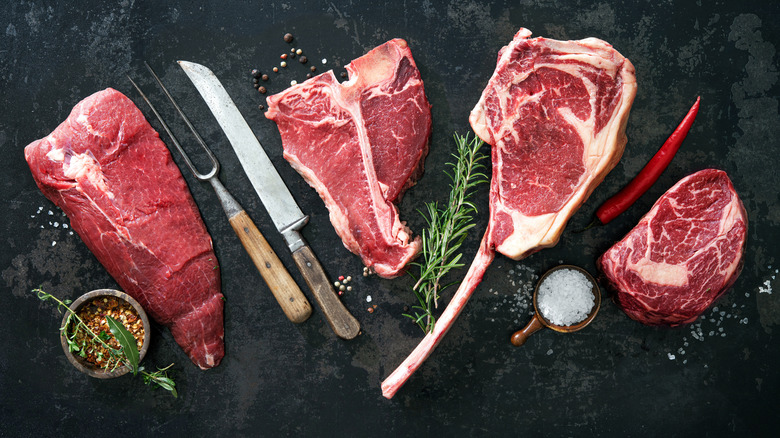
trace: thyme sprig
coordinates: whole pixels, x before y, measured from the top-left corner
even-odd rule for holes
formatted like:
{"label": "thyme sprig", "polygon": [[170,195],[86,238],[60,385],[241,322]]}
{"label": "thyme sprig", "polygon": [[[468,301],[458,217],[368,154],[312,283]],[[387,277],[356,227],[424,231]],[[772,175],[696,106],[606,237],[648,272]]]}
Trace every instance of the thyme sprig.
{"label": "thyme sprig", "polygon": [[418,304],[412,307],[414,314],[403,314],[412,319],[426,334],[433,330],[436,319],[433,313],[438,304],[441,292],[451,284],[442,284],[442,279],[450,270],[464,267],[460,261],[462,253],[458,252],[469,230],[475,226],[471,219],[478,209],[470,200],[477,185],[488,181],[482,162],[487,156],[479,152],[484,143],[478,136],[470,140],[468,132],[465,136],[454,135],[458,153],[451,154],[455,160],[446,164],[452,169],[444,172],[451,178],[449,199],[445,207],[441,209],[437,202],[426,203],[426,212],[422,212],[428,226],[422,233],[422,262],[412,263],[420,268],[420,273],[413,288]]}
{"label": "thyme sprig", "polygon": [[[178,396],[175,386],[175,382],[167,375],[167,371],[173,364],[153,372],[146,371],[143,365],[139,366],[139,353],[133,336],[120,322],[110,316],[105,316],[110,330],[122,347],[118,349],[111,346],[106,342],[110,339],[107,333],[103,332],[97,334],[87,326],[81,317],[69,307],[71,300],[62,300],[38,288],[33,290],[41,301],[54,300],[57,304],[57,308],[60,313],[67,312],[66,320],[59,330],[66,340],[70,352],[79,354],[83,358],[88,349],[99,345],[109,352],[109,356],[102,367],[106,371],[113,371],[122,364],[128,366],[134,375],[141,374],[146,384],[151,386],[153,384],[171,392],[174,397]],[[87,336],[78,336],[81,332],[86,333]]]}

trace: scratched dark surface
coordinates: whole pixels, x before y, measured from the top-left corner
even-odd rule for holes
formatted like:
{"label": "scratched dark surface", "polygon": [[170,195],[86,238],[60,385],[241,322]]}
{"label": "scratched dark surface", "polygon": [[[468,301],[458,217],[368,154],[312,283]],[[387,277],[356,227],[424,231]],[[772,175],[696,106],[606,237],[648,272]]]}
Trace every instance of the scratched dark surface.
{"label": "scratched dark surface", "polygon": [[[105,2],[13,1],[0,5],[0,144],[3,156],[0,274],[0,436],[110,436],[118,431],[165,436],[402,436],[432,433],[460,436],[775,436],[779,429],[780,283],[778,279],[780,127],[777,47],[780,42],[780,6],[770,1],[538,1],[269,2],[124,0]],[[251,86],[249,69],[269,71],[292,46],[301,48],[320,72],[332,67],[339,74],[350,60],[393,37],[406,38],[420,69],[433,110],[433,134],[425,175],[400,205],[401,216],[418,233],[425,224],[416,209],[446,193],[445,162],[453,150],[452,133],[469,131],[467,118],[495,66],[496,53],[523,26],[536,35],[560,39],[596,37],[606,40],[635,64],[639,88],[627,129],[629,140],[623,159],[571,221],[559,244],[519,262],[498,256],[460,318],[434,354],[391,401],[381,397],[380,383],[418,343],[422,333],[401,313],[412,302],[411,279],[362,278],[359,259],[344,249],[331,226],[322,202],[282,158],[278,131],[257,107],[264,99]],[[336,339],[318,312],[298,327],[286,320],[234,235],[211,188],[184,174],[211,234],[222,269],[227,353],[220,367],[201,372],[184,356],[167,331],[156,326],[146,365],[172,366],[180,394],[178,400],[129,376],[107,382],[80,375],[64,358],[57,335],[60,314],[29,292],[39,285],[64,298],[116,284],[68,227],[68,219],[39,193],[23,157],[24,145],[53,131],[80,99],[109,86],[123,91],[150,115],[124,75],[131,74],[162,103],[143,67],[144,59],[156,68],[223,164],[222,181],[242,203],[301,285],[301,277],[214,119],[174,61],[182,58],[210,66],[225,85],[311,222],[303,231],[330,276],[352,275],[354,289],[342,299],[362,325],[363,334],[351,342]],[[527,322],[533,278],[560,262],[579,264],[595,274],[595,258],[630,229],[660,194],[682,177],[707,166],[727,170],[745,205],[750,219],[745,269],[732,290],[693,325],[672,329],[646,327],[629,319],[607,299],[593,324],[577,334],[536,333],[522,349],[510,346],[509,335]],[[588,223],[598,205],[638,173],[699,94],[703,100],[698,119],[677,157],[646,196],[613,223],[579,235],[572,232]],[[295,61],[266,84],[272,94],[305,77],[306,68]],[[470,261],[486,224],[487,194],[484,186],[477,197],[481,213],[464,249]],[[292,45],[281,40],[286,31],[296,36]]]}

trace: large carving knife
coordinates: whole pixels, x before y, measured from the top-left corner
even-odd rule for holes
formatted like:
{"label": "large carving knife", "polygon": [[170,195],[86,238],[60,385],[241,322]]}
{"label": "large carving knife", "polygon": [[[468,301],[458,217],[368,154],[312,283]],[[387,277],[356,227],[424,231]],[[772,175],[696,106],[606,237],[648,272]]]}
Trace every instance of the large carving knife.
{"label": "large carving knife", "polygon": [[251,129],[216,76],[207,67],[187,61],[177,61],[198,90],[226,135],[246,173],[277,229],[283,236],[298,267],[332,329],[340,338],[351,339],[357,336],[360,330],[359,323],[349,312],[338,297],[320,263],[301,235],[300,230],[308,221],[308,216],[303,214],[286,186]]}

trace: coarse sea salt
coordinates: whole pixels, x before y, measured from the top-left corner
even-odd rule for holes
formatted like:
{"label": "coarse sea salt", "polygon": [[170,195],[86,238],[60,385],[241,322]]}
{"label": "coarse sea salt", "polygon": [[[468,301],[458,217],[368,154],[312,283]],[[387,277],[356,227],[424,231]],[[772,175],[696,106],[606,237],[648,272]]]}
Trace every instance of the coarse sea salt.
{"label": "coarse sea salt", "polygon": [[584,274],[576,270],[570,269],[559,269],[547,275],[539,287],[537,298],[537,303],[540,313],[548,320],[557,326],[569,326],[585,320],[595,304],[595,296],[592,289],[592,284]]}

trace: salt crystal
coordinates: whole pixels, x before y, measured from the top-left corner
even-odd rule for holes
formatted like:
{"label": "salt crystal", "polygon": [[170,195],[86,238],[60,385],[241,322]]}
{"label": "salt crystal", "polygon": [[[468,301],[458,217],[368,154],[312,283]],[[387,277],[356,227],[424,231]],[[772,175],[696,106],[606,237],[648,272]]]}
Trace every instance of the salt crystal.
{"label": "salt crystal", "polygon": [[55,241],[53,241],[51,246],[53,246],[51,247],[55,246],[57,242]]}
{"label": "salt crystal", "polygon": [[325,58],[324,58],[321,60],[322,64],[326,64],[327,63],[327,59]]}
{"label": "salt crystal", "polygon": [[766,280],[765,282],[764,280],[763,287],[759,285],[758,293],[763,293],[772,294],[772,289],[770,280]]}
{"label": "salt crystal", "polygon": [[669,360],[675,360],[676,356],[675,355],[671,353],[667,353]]}
{"label": "salt crystal", "polygon": [[548,349],[547,353],[545,354],[550,355],[554,354],[553,353],[553,350],[552,349]]}
{"label": "salt crystal", "polygon": [[54,212],[50,210],[48,211],[48,215],[54,215]]}
{"label": "salt crystal", "polygon": [[539,287],[537,302],[540,311],[545,318],[554,324],[560,326],[569,326],[583,321],[589,314],[595,303],[595,296],[592,290],[592,285],[586,276],[577,270],[567,269],[560,269],[547,276]]}
{"label": "salt crystal", "polygon": [[366,302],[371,302],[372,300],[371,294],[370,296],[369,294],[366,298]]}

